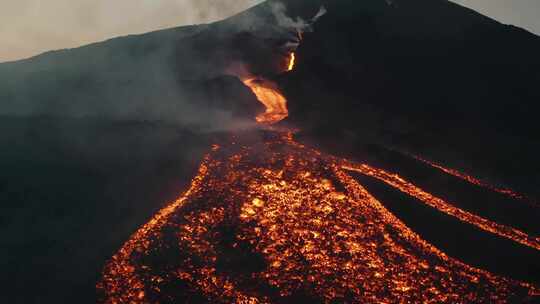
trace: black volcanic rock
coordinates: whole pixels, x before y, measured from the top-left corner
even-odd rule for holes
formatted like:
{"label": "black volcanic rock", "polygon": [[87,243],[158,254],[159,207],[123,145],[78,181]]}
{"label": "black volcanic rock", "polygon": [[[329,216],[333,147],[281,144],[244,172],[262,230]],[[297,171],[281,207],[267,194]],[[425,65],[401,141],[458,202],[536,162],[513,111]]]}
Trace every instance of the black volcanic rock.
{"label": "black volcanic rock", "polygon": [[[536,122],[539,110],[540,52],[540,38],[519,28],[504,25],[463,7],[444,0],[410,0],[392,1],[393,5],[381,0],[356,1],[350,0],[322,1],[329,13],[315,25],[315,33],[307,34],[299,49],[297,68],[281,82],[289,100],[291,120],[313,131],[313,136],[317,137],[327,133],[331,139],[347,137],[346,143],[354,150],[354,142],[380,144],[428,156],[436,160],[511,184],[526,191],[537,193],[540,147],[539,126]],[[302,1],[290,1],[292,6],[300,8]]]}

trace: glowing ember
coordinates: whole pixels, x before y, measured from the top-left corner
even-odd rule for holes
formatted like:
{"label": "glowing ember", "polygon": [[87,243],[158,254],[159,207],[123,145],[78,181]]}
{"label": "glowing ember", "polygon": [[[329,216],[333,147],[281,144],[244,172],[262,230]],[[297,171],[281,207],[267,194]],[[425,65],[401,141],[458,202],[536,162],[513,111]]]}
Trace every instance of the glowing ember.
{"label": "glowing ember", "polygon": [[292,71],[294,69],[296,57],[295,59],[295,54],[293,51],[290,55],[289,62],[288,66],[287,71]]}
{"label": "glowing ember", "polygon": [[189,191],[180,199],[161,211],[147,224],[137,231],[105,267],[103,280],[99,287],[106,303],[181,303],[194,298],[203,303],[293,303],[303,301],[319,303],[427,303],[503,303],[522,300],[539,291],[533,286],[500,277],[466,265],[448,256],[423,240],[392,214],[342,169],[344,164],[293,142],[290,136],[264,132],[265,142],[261,144],[237,143],[215,148],[205,159]]}

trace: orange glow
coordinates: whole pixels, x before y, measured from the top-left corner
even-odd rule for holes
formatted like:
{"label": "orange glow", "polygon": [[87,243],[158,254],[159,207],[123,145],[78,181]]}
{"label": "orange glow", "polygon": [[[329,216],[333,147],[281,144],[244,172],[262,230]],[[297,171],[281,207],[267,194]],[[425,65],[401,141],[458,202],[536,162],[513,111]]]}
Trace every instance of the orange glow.
{"label": "orange glow", "polygon": [[415,155],[408,155],[432,167],[451,175],[483,188],[486,188],[492,191],[509,196],[509,197],[527,202],[531,205],[538,207],[538,204],[529,200],[526,196],[507,188],[497,187],[484,182],[479,179],[453,169],[443,167],[443,166],[427,160]]}
{"label": "orange glow", "polygon": [[289,62],[288,66],[287,71],[292,71],[294,68],[296,59],[295,57],[295,53],[293,52],[291,53],[290,54]]}
{"label": "orange glow", "polygon": [[[295,142],[292,132],[258,131],[264,140],[254,143],[239,136],[232,142],[212,146],[187,192],[153,216],[147,224],[138,229],[105,266],[102,279],[97,285],[100,302],[109,304],[178,303],[237,303],[247,304],[312,302],[317,303],[504,303],[525,300],[540,294],[540,289],[533,285],[506,278],[469,266],[447,255],[424,240],[389,211],[348,173],[352,171],[374,177],[438,210],[487,231],[539,250],[540,240],[515,229],[492,222],[455,207],[391,173],[363,164],[357,164],[325,154]],[[273,81],[251,78],[242,80],[266,107],[266,112],[256,117],[257,121],[264,124],[276,123],[288,116],[286,100]],[[294,53],[289,66],[294,68]]]}
{"label": "orange glow", "polygon": [[[288,117],[287,101],[275,83],[261,77],[246,77],[242,79],[244,84],[250,88],[257,98],[266,108],[264,113],[257,115],[256,120],[258,123],[265,124],[274,124]],[[295,53],[290,53],[289,64],[288,62],[287,71],[293,70],[295,65]]]}
{"label": "orange glow", "polygon": [[274,124],[284,119],[288,116],[287,101],[286,99],[279,90],[276,84],[268,80],[253,78],[243,80],[244,84],[250,88],[257,98],[266,108],[265,112],[260,114],[256,117],[256,121],[263,124]]}
{"label": "orange glow", "polygon": [[355,165],[351,164],[343,165],[343,169],[350,171],[354,171],[366,175],[371,176],[384,182],[393,187],[418,199],[428,205],[444,213],[457,218],[462,221],[475,226],[483,230],[509,239],[521,244],[535,249],[540,251],[540,237],[534,237],[517,229],[496,223],[488,220],[456,207],[444,200],[430,194],[410,183],[406,181],[396,174],[392,174],[380,169],[377,169],[364,164]]}
{"label": "orange glow", "polygon": [[[222,146],[214,146],[202,165],[189,190],[178,200],[162,210],[133,235],[105,267],[103,278],[98,287],[103,303],[138,303],[183,302],[187,296],[197,295],[209,303],[293,303],[295,294],[302,293],[321,303],[504,303],[517,298],[524,299],[539,293],[538,287],[498,276],[472,267],[450,257],[425,241],[390,212],[346,172],[352,170],[380,178],[397,188],[429,202],[443,211],[452,208],[393,174],[364,165],[351,165],[345,161],[331,157],[294,142],[291,133],[282,134],[272,131],[263,131],[266,139],[261,146],[236,141]],[[496,227],[489,232],[497,232],[500,227]]]}

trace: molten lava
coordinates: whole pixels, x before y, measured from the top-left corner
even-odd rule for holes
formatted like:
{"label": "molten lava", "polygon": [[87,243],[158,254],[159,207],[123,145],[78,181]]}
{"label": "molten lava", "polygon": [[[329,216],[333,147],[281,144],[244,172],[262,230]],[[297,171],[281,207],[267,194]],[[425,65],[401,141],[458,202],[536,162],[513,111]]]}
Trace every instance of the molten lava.
{"label": "molten lava", "polygon": [[[256,120],[258,123],[265,124],[274,124],[288,117],[287,100],[280,91],[276,83],[261,77],[242,77],[243,83],[250,88],[257,98],[265,107],[265,112],[257,115]],[[293,70],[295,63],[295,53],[291,51],[286,71],[290,71]]]}
{"label": "molten lava", "polygon": [[265,112],[258,115],[257,114],[256,121],[263,124],[274,124],[284,119],[288,116],[287,103],[286,99],[280,91],[276,84],[274,82],[260,78],[248,78],[243,80],[243,83],[250,88],[257,98],[266,108]]}
{"label": "molten lava", "polygon": [[512,189],[494,186],[487,183],[479,179],[454,169],[448,168],[418,156],[407,154],[410,156],[428,165],[445,173],[461,179],[477,186],[488,189],[495,192],[506,195],[512,198],[524,201],[535,207],[539,206],[538,203],[534,202],[529,199],[524,195],[516,192]]}
{"label": "molten lava", "polygon": [[[265,142],[252,144],[239,142],[216,148],[205,159],[189,191],[177,201],[161,211],[129,240],[106,267],[101,287],[107,303],[182,303],[196,295],[202,303],[293,303],[299,299],[321,303],[395,303],[399,302],[422,303],[501,303],[523,299],[538,290],[533,286],[500,277],[464,264],[448,256],[423,240],[390,212],[342,169],[346,164],[295,143],[291,136],[264,131]],[[399,177],[382,174],[385,179],[394,180]],[[365,167],[363,172],[380,170]]]}
{"label": "molten lava", "polygon": [[287,69],[287,71],[292,71],[294,69],[296,57],[294,56],[296,56],[294,52],[291,52],[290,55],[289,61]]}
{"label": "molten lava", "polygon": [[380,169],[374,168],[366,164],[349,164],[351,163],[342,166],[344,170],[357,172],[378,179],[400,191],[418,199],[427,205],[467,223],[475,226],[478,228],[535,249],[540,251],[540,237],[531,236],[526,233],[514,228],[499,224],[488,220],[464,210],[456,207],[452,204],[425,191],[405,180],[396,174],[392,174]]}
{"label": "molten lava", "polygon": [[[251,141],[240,136],[221,146],[215,145],[205,158],[188,191],[176,201],[162,209],[130,238],[106,265],[98,290],[103,303],[435,303],[494,303],[521,302],[539,294],[539,289],[533,285],[512,280],[467,265],[447,255],[425,241],[389,211],[347,173],[353,171],[375,177],[439,210],[470,224],[536,249],[540,249],[540,240],[510,227],[503,226],[462,210],[426,192],[396,175],[364,164],[356,164],[324,154],[295,142],[291,132],[282,133],[259,129],[258,134],[263,140]],[[273,82],[254,78],[242,80],[266,107],[266,112],[256,117],[258,121],[265,124],[278,122],[287,116],[286,99]],[[294,67],[294,54],[290,62]]]}

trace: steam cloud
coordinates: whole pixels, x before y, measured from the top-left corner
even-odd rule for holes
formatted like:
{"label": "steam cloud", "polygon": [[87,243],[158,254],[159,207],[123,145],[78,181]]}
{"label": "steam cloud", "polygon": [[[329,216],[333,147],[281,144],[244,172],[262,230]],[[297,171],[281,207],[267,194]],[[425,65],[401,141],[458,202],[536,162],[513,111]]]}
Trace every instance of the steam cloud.
{"label": "steam cloud", "polygon": [[279,27],[294,29],[300,34],[312,31],[312,25],[321,17],[325,15],[327,11],[325,7],[322,5],[318,12],[310,21],[306,21],[299,17],[293,19],[287,15],[286,10],[286,6],[281,2],[274,2],[270,4],[272,12],[276,18]]}

